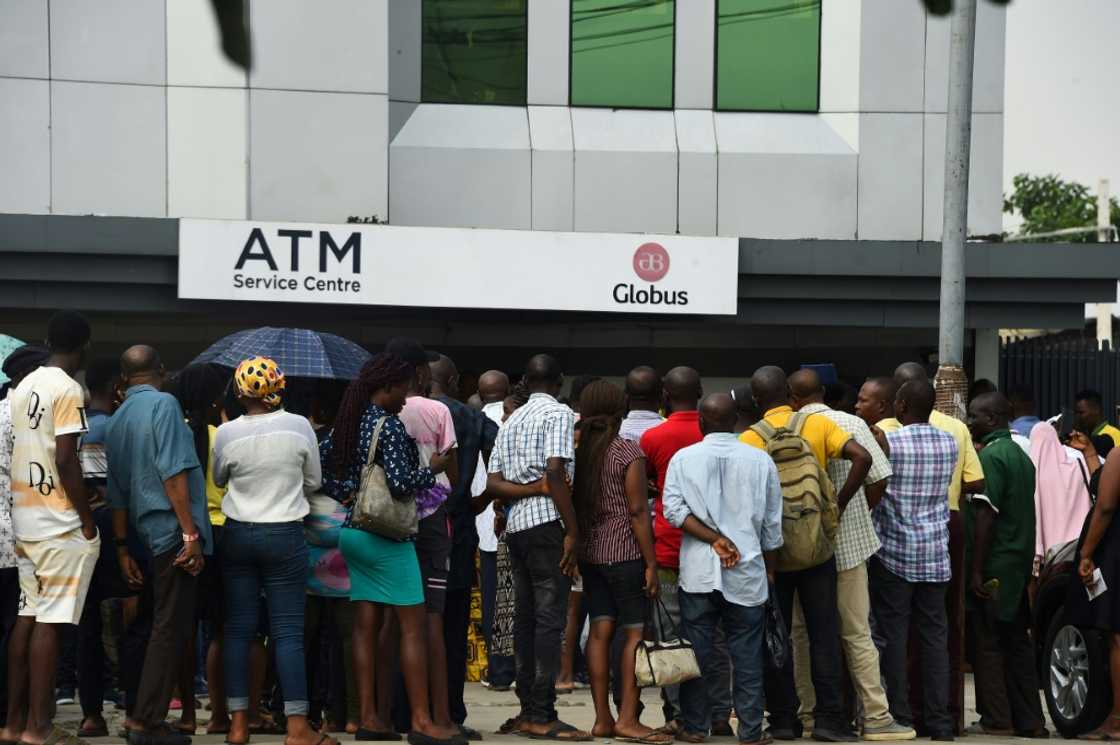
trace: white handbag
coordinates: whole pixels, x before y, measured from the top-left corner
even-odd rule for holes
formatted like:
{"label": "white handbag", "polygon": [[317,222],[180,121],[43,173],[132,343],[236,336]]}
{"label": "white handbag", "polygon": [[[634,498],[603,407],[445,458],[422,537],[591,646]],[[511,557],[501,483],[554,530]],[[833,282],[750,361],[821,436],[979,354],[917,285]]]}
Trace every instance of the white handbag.
{"label": "white handbag", "polygon": [[[639,687],[662,687],[674,685],[700,677],[701,673],[695,653],[690,642],[681,638],[677,628],[662,601],[658,599],[654,605],[653,614],[657,641],[641,641],[636,649],[635,666],[636,681]],[[665,636],[660,618],[662,612],[669,622],[672,634]]]}

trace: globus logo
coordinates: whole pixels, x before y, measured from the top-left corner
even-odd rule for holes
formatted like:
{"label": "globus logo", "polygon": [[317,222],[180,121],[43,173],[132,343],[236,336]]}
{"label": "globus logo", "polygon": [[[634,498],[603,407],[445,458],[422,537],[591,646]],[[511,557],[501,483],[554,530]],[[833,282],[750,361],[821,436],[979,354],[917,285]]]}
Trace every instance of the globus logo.
{"label": "globus logo", "polygon": [[625,283],[616,284],[613,289],[613,298],[616,303],[627,305],[688,305],[688,292],[683,290],[662,290],[652,284],[662,280],[667,274],[671,265],[669,253],[660,243],[648,242],[639,246],[633,255],[632,264],[633,270],[640,280],[651,284],[647,288]]}

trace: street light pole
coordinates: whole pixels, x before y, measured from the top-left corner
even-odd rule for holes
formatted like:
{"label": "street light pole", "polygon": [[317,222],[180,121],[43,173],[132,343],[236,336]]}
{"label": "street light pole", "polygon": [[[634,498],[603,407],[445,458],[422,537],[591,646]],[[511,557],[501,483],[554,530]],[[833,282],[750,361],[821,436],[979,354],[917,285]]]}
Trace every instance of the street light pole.
{"label": "street light pole", "polygon": [[951,21],[948,104],[946,136],[939,339],[939,366],[936,379],[938,411],[963,419],[967,401],[968,380],[963,367],[965,292],[965,273],[964,250],[967,228],[973,77],[977,0],[955,0]]}

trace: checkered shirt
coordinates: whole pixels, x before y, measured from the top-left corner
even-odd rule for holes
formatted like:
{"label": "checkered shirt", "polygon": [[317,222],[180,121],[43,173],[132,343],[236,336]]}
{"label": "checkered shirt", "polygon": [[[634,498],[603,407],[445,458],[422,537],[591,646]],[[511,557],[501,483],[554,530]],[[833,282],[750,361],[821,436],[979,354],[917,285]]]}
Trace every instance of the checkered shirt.
{"label": "checkered shirt", "polygon": [[909,582],[948,582],[951,577],[948,528],[949,514],[948,493],[958,453],[958,446],[952,436],[926,423],[908,425],[897,431],[887,434],[891,464],[894,472],[883,501],[873,512],[873,520],[882,543],[878,556],[888,570]]}
{"label": "checkered shirt", "polygon": [[[881,544],[872,521],[864,490],[861,486],[849,502],[842,515],[838,529],[836,551],[837,571],[844,571],[854,568],[865,562],[879,550]],[[823,404],[810,404],[799,411],[826,416],[851,435],[856,442],[868,451],[872,459],[872,465],[864,481],[865,486],[892,477],[891,464],[864,421],[858,417],[832,409]],[[848,479],[852,464],[844,459],[830,459],[827,465],[828,475],[838,491]]]}
{"label": "checkered shirt", "polygon": [[[502,474],[505,480],[521,484],[533,483],[543,477],[549,458],[565,458],[569,478],[573,475],[575,414],[570,408],[545,393],[534,393],[526,404],[515,411],[500,428],[489,463],[488,472]],[[513,503],[507,518],[506,533],[515,533],[560,519],[560,515],[550,497],[541,495],[521,499]]]}

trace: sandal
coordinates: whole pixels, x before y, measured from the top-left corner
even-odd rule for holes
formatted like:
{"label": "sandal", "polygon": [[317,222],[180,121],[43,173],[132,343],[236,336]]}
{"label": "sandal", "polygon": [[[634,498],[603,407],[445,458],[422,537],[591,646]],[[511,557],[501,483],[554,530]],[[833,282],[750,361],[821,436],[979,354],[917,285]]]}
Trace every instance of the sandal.
{"label": "sandal", "polygon": [[635,743],[639,745],[667,745],[675,740],[673,737],[665,733],[660,733],[653,729],[648,735],[640,737],[632,737],[614,734],[611,739],[620,742],[631,743]]}
{"label": "sandal", "polygon": [[593,739],[589,733],[582,731],[571,725],[560,721],[553,723],[546,732],[542,734],[528,733],[528,738],[536,740],[548,740],[570,742],[581,742],[590,741]]}
{"label": "sandal", "polygon": [[401,735],[393,731],[381,731],[359,728],[355,734],[355,741],[362,741],[396,742],[402,739]]}
{"label": "sandal", "polygon": [[511,717],[504,722],[494,734],[507,735],[519,735],[522,733],[521,724],[521,720],[517,717]]}

